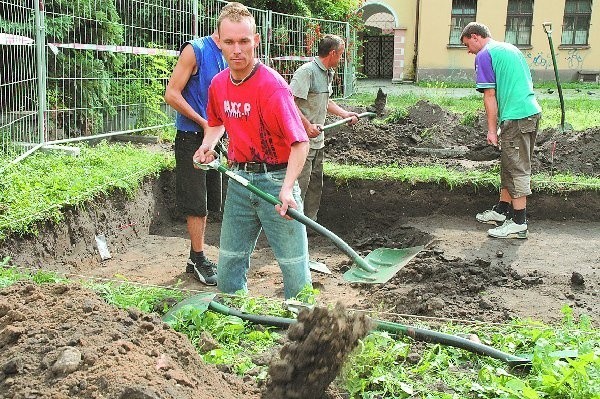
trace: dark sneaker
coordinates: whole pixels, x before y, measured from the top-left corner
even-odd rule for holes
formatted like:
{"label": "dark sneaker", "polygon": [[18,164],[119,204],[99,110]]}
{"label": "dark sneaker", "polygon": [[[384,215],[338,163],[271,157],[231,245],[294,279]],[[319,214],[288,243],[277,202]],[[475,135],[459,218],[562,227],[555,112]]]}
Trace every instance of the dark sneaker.
{"label": "dark sneaker", "polygon": [[217,284],[216,264],[205,258],[201,260],[193,260],[192,258],[188,258],[186,269],[186,273],[193,273],[194,278],[206,285],[213,286]]}

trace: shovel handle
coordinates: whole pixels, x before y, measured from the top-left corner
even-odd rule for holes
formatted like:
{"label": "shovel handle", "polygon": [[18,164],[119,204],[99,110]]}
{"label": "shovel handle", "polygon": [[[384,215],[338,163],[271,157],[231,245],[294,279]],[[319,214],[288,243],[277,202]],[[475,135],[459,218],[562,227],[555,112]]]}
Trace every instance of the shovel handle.
{"label": "shovel handle", "polygon": [[542,24],[543,30],[544,28],[545,33],[549,35],[552,34],[552,23],[550,22],[543,22]]}
{"label": "shovel handle", "polygon": [[[297,221],[312,229],[318,233],[332,240],[337,247],[346,254],[363,270],[370,273],[375,273],[377,270],[370,265],[345,242],[332,232],[295,209],[288,207],[287,214]],[[216,160],[208,164],[196,164],[202,168],[209,167],[215,169],[229,177],[249,190],[260,197],[273,205],[282,205],[281,201],[272,195],[261,190],[246,179],[230,170]]]}
{"label": "shovel handle", "polygon": [[[339,126],[349,122],[355,117],[353,116],[351,117],[345,118],[337,121],[328,125],[323,126],[320,130],[325,131],[331,128]],[[376,116],[376,114],[372,112],[365,112],[357,115],[358,119],[362,118],[363,117],[367,117],[372,118]]]}

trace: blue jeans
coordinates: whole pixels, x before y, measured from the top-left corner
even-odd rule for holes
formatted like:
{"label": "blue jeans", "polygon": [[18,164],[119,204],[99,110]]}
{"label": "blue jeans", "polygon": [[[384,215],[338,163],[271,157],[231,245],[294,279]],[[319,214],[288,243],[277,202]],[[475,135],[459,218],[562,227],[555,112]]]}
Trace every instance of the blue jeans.
{"label": "blue jeans", "polygon": [[[250,257],[255,247],[260,231],[264,228],[265,234],[277,260],[283,275],[285,299],[296,296],[304,286],[312,283],[308,263],[308,244],[305,226],[298,221],[284,219],[275,210],[274,206],[231,179],[228,186],[225,202],[220,241],[217,285],[222,292],[231,293],[241,290],[247,291],[247,273],[250,263]],[[248,173],[239,170],[235,172],[263,191],[271,194],[277,198],[284,180],[286,169],[265,173]],[[296,182],[292,192],[301,212],[302,206],[299,187]]]}

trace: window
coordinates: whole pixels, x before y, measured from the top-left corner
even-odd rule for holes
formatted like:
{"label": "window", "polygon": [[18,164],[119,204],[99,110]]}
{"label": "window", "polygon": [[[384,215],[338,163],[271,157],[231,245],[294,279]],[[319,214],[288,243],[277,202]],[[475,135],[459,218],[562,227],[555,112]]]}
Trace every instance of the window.
{"label": "window", "polygon": [[566,0],[565,7],[561,44],[564,45],[587,45],[588,41],[591,13],[591,0]]}
{"label": "window", "polygon": [[460,38],[463,28],[469,23],[475,21],[476,15],[476,0],[452,0],[452,8],[450,32],[449,45],[462,45]]}
{"label": "window", "polygon": [[533,15],[533,0],[508,0],[506,27],[505,41],[517,46],[529,46],[531,42],[532,19]]}

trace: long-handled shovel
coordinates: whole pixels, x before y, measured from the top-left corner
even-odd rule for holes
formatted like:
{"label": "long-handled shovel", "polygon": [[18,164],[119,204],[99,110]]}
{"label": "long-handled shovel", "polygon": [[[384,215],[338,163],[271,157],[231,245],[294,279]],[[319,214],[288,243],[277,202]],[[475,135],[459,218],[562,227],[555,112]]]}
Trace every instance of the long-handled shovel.
{"label": "long-handled shovel", "polygon": [[[344,275],[344,279],[350,282],[365,283],[385,283],[390,279],[416,255],[425,247],[421,246],[400,249],[380,248],[373,251],[364,259],[359,255],[345,242],[332,232],[293,208],[288,208],[287,214],[294,219],[333,241],[335,245],[352,259],[355,264]],[[279,199],[268,193],[264,192],[244,178],[227,169],[218,158],[207,164],[194,163],[203,170],[214,169],[226,175],[239,184],[273,205],[281,205]]]}
{"label": "long-handled shovel", "polygon": [[[392,322],[373,319],[373,325],[376,330],[388,332],[402,336],[408,336],[417,341],[434,343],[463,349],[476,354],[488,356],[499,360],[507,364],[510,368],[527,369],[531,367],[532,363],[531,356],[516,356],[499,350],[484,344],[458,336],[426,329]],[[209,309],[220,314],[235,316],[255,324],[267,325],[286,329],[297,319],[247,313],[230,308],[214,300],[216,293],[209,292],[199,294],[186,299],[176,305],[162,317],[163,321],[168,322],[176,319],[181,310],[185,308],[191,308],[198,312],[203,313]],[[550,356],[558,358],[570,358],[577,357],[578,352],[574,350],[555,352]]]}
{"label": "long-handled shovel", "polygon": [[[321,128],[322,132],[330,129],[344,124],[350,122],[353,118],[354,117],[349,117],[334,122],[330,124],[326,125]],[[358,119],[360,119],[364,117],[368,117],[370,119],[375,118],[376,114],[372,112],[365,112],[357,115]]]}
{"label": "long-handled shovel", "polygon": [[552,23],[548,22],[544,22],[542,25],[544,30],[547,35],[549,43],[553,65],[554,72],[557,85],[561,109],[561,121],[560,128],[561,132],[572,131],[573,129],[572,125],[565,121],[565,108],[562,89],[559,76],[556,58],[554,51],[553,43],[551,33],[552,35]]}

